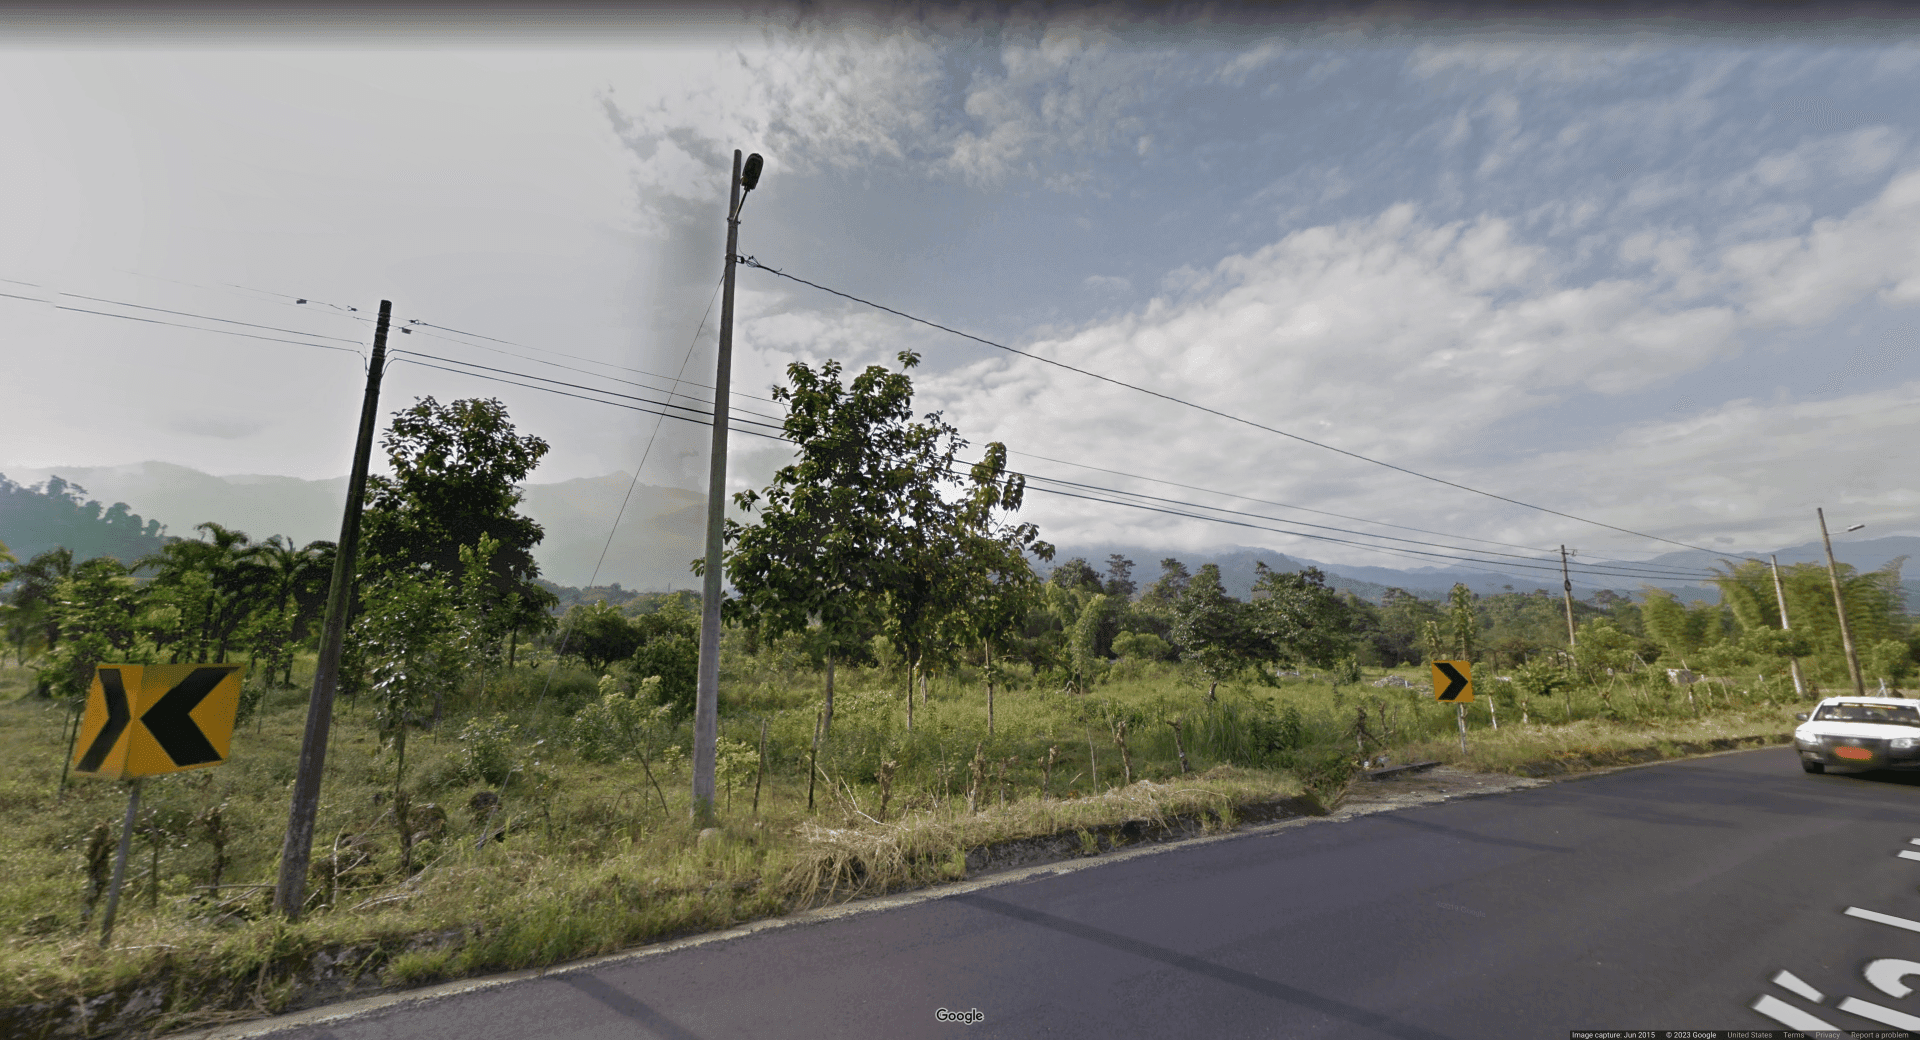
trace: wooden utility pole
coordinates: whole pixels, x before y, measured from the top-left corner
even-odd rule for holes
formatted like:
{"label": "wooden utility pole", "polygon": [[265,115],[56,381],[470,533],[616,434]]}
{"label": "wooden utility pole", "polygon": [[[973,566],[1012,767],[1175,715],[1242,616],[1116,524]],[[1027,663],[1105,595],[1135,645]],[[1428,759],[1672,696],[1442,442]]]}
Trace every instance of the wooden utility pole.
{"label": "wooden utility pole", "polygon": [[1845,613],[1842,589],[1827,527],[1825,523],[1823,509],[1817,507],[1816,511],[1829,564],[1829,572],[1839,623],[1853,687],[1857,696],[1865,697],[1864,682],[1848,620]]}
{"label": "wooden utility pole", "polygon": [[[1790,623],[1782,580],[1779,572],[1776,555],[1769,555],[1783,632],[1790,631]],[[1804,698],[1807,692],[1800,664],[1797,657],[1789,656],[1790,668],[1797,696]]]}
{"label": "wooden utility pole", "polygon": [[1571,584],[1567,561],[1568,553],[1563,543],[1560,548],[1562,560],[1563,578],[1563,594],[1569,638],[1570,649],[1576,645],[1576,637],[1571,595]]}
{"label": "wooden utility pole", "polygon": [[755,153],[743,166],[742,153],[736,149],[733,156],[724,264],[722,311],[720,321],[714,390],[702,618],[698,662],[691,786],[691,816],[704,827],[713,820],[717,727],[718,667],[723,583],[722,552],[725,510],[731,354],[739,212],[746,192],[756,186],[763,160]]}
{"label": "wooden utility pole", "polygon": [[279,879],[274,891],[274,908],[291,920],[297,920],[303,909],[315,820],[352,588],[354,584],[366,479],[377,420],[378,403],[392,304],[384,299],[380,305],[339,541],[336,551],[307,721],[293,789],[288,825],[284,838]]}

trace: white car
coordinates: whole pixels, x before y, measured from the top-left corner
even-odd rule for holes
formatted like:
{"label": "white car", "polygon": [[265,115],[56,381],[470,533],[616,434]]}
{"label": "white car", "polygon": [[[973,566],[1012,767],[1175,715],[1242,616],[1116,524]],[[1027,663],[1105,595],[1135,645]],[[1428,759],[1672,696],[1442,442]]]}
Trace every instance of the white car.
{"label": "white car", "polygon": [[1851,769],[1920,769],[1920,699],[1892,697],[1858,697],[1846,696],[1823,699],[1810,714],[1798,714],[1794,738],[1805,772],[1821,773],[1830,768]]}

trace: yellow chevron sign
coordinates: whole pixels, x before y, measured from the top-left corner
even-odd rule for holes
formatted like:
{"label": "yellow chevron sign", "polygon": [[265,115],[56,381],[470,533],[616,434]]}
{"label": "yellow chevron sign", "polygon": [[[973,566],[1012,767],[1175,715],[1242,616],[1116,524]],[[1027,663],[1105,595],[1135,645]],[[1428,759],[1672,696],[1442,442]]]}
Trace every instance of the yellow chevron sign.
{"label": "yellow chevron sign", "polygon": [[1474,699],[1470,663],[1463,660],[1434,661],[1432,667],[1433,687],[1437,701],[1447,703],[1471,703]]}
{"label": "yellow chevron sign", "polygon": [[116,780],[170,773],[219,765],[227,759],[239,701],[241,665],[176,665],[104,664],[97,666],[77,738],[72,766],[74,772]]}

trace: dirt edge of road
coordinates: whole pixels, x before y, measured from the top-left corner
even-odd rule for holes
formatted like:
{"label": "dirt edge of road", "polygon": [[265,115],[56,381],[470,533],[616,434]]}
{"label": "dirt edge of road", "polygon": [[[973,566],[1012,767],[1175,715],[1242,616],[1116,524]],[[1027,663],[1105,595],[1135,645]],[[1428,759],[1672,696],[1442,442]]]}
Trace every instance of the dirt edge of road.
{"label": "dirt edge of road", "polygon": [[[860,900],[853,904],[783,915],[703,935],[664,940],[598,958],[488,977],[401,987],[357,984],[345,967],[356,962],[355,950],[322,950],[290,981],[294,992],[280,1014],[270,1018],[256,1005],[202,1011],[199,1024],[167,1034],[177,1040],[237,1040],[406,1001],[438,998],[608,959],[661,952],[765,929],[828,919],[861,909],[876,909],[938,896],[954,886],[991,885],[1047,873],[1046,865],[1081,861],[1089,865],[1199,839],[1232,837],[1316,819],[1334,822],[1450,800],[1488,796],[1668,761],[1778,745],[1791,739],[1789,734],[1766,737],[1728,738],[1702,742],[1667,742],[1609,752],[1569,754],[1523,764],[1509,772],[1483,772],[1442,764],[1371,777],[1363,772],[1326,805],[1311,796],[1235,806],[1225,818],[1218,813],[1139,820],[973,848],[967,852],[967,880]],[[111,993],[94,995],[83,1003],[64,1000],[0,1009],[0,1033],[13,1037],[53,1040],[83,1037],[105,1040],[154,1036],[153,1027],[163,1017],[179,1023],[179,1010],[164,1008],[160,994],[196,989],[173,980],[143,980]],[[450,937],[436,932],[415,937],[418,949],[445,943]],[[232,980],[207,980],[202,992],[227,992]]]}

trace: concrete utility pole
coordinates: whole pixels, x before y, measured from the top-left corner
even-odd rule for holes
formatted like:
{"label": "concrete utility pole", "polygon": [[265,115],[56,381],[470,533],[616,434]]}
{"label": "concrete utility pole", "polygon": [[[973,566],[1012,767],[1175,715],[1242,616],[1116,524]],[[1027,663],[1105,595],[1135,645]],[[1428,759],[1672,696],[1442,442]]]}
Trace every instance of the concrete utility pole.
{"label": "concrete utility pole", "polygon": [[1568,554],[1565,546],[1561,545],[1560,550],[1562,558],[1563,580],[1563,593],[1569,637],[1570,650],[1576,645],[1576,638],[1571,595],[1571,587],[1567,559]]}
{"label": "concrete utility pole", "polygon": [[1837,573],[1837,563],[1834,556],[1823,510],[1817,507],[1816,511],[1829,564],[1829,571],[1839,623],[1853,686],[1857,696],[1865,697],[1864,682],[1848,620],[1845,611],[1841,585]]}
{"label": "concrete utility pole", "polygon": [[719,644],[721,636],[722,558],[726,481],[730,378],[738,217],[746,193],[756,186],[764,160],[756,152],[742,164],[742,153],[736,149],[733,157],[725,257],[722,309],[718,336],[717,371],[714,392],[702,620],[699,649],[691,790],[693,819],[704,826],[712,822],[715,782]]}
{"label": "concrete utility pole", "polygon": [[[1779,572],[1776,555],[1770,555],[1770,560],[1783,631],[1790,631],[1790,623],[1782,580]],[[1797,657],[1789,657],[1791,674],[1794,681],[1797,696],[1804,698],[1807,692],[1800,664]]]}
{"label": "concrete utility pole", "polygon": [[314,827],[350,598],[354,578],[367,473],[377,419],[378,401],[391,313],[391,302],[383,300],[380,305],[341,531],[332,574],[314,682],[283,847],[280,874],[274,893],[274,909],[296,921],[303,909]]}

